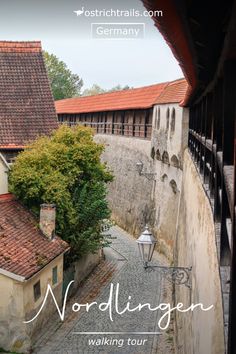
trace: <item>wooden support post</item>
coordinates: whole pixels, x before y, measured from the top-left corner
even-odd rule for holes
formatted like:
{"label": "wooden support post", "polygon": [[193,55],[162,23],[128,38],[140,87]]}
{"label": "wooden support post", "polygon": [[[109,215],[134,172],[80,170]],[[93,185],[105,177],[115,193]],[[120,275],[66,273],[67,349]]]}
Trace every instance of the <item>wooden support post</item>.
{"label": "wooden support post", "polygon": [[202,142],[202,146],[203,164],[203,180],[205,184],[206,182],[206,176],[207,170],[206,172],[207,166],[206,168],[207,158],[207,150],[205,146],[206,142],[207,134],[207,120],[209,119],[208,114],[208,97],[207,95],[204,99],[203,104],[203,118],[204,122],[203,127],[203,133],[204,137]]}
{"label": "wooden support post", "polygon": [[[204,131],[204,127],[205,123],[204,122],[204,101],[203,98],[200,104],[200,112],[199,116],[200,120],[200,135],[202,139],[203,137]],[[204,151],[204,147],[202,143],[200,143],[200,147],[199,166],[200,173],[204,172],[203,171],[203,161]]]}
{"label": "wooden support post", "polygon": [[231,165],[233,164],[234,156],[233,157],[234,149],[234,123],[236,118],[235,113],[236,101],[235,103],[236,98],[235,87],[236,74],[235,61],[230,61],[225,63],[224,72],[224,83],[223,100],[224,98],[223,105],[223,160],[224,164]]}
{"label": "wooden support post", "polygon": [[104,119],[104,126],[103,133],[106,134],[107,132],[107,112],[105,112]]}
{"label": "wooden support post", "polygon": [[223,83],[222,79],[219,79],[216,88],[215,96],[216,95],[215,103],[214,107],[215,123],[214,129],[215,131],[214,136],[215,134],[216,151],[215,158],[216,168],[216,172],[215,185],[216,183],[215,192],[215,197],[214,212],[215,220],[220,221],[221,211],[221,203],[219,195],[219,193],[221,186],[221,177],[223,173],[222,168],[218,163],[217,158],[217,153],[218,151],[222,151],[222,138],[223,124],[222,126],[223,118]]}
{"label": "wooden support post", "polygon": [[148,128],[147,126],[149,122],[149,118],[151,110],[147,109],[145,112],[144,127],[144,138],[145,138],[149,137],[147,136],[148,134]]}
{"label": "wooden support post", "polygon": [[121,111],[121,134],[123,137],[124,133],[124,123],[125,111]]}
{"label": "wooden support post", "polygon": [[230,164],[234,165],[234,184],[233,188],[234,192],[232,205],[233,215],[231,220],[232,222],[232,232],[231,255],[231,271],[230,292],[229,315],[229,330],[228,353],[236,353],[236,335],[235,337],[236,329],[236,273],[236,219],[235,211],[236,205],[236,61],[230,61],[225,64],[224,99],[224,110],[223,125],[224,129],[223,134],[223,160],[225,164]]}
{"label": "wooden support post", "polygon": [[112,115],[112,132],[110,133],[114,134],[114,123],[115,113],[113,110]]}
{"label": "wooden support post", "polygon": [[136,116],[136,112],[134,109],[133,114],[133,119],[132,134],[133,138],[135,135],[135,128]]}

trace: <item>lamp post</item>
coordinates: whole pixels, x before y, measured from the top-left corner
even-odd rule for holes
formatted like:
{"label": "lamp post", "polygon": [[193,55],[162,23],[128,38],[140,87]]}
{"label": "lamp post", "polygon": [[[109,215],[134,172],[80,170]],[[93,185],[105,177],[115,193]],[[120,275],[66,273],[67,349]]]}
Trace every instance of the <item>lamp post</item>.
{"label": "lamp post", "polygon": [[137,240],[138,245],[140,254],[144,267],[145,271],[155,271],[157,268],[165,276],[167,280],[177,285],[184,285],[191,289],[191,273],[192,267],[185,268],[187,267],[172,267],[156,265],[148,265],[152,260],[153,255],[157,242],[149,230],[148,226],[146,226],[144,231]]}

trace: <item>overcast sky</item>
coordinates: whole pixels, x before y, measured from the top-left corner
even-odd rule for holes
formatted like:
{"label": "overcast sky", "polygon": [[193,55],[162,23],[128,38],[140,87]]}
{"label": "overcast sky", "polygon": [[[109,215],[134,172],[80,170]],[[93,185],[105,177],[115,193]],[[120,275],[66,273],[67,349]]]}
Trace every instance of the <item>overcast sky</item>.
{"label": "overcast sky", "polygon": [[[89,11],[96,10],[115,10],[128,11],[139,10],[142,15],[144,10],[141,0],[109,0],[105,1],[83,0],[0,0],[0,40],[41,40],[44,49],[56,55],[65,62],[72,71],[79,74],[84,82],[84,89],[96,83],[105,88],[109,88],[118,84],[137,87],[175,79],[183,76],[182,72],[166,43],[155,27],[152,19],[144,17],[122,16],[110,17],[106,16],[88,17]],[[99,23],[145,23],[145,38],[129,40],[95,39],[91,37],[91,26],[92,22]],[[80,10],[85,12],[80,16],[75,15],[74,10]]]}

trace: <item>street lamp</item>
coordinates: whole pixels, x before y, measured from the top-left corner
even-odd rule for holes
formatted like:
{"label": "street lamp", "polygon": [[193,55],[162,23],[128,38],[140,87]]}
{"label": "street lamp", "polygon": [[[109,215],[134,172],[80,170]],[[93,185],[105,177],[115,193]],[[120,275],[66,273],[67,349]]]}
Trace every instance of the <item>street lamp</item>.
{"label": "street lamp", "polygon": [[149,265],[152,259],[155,247],[157,242],[149,230],[148,226],[146,226],[145,229],[137,240],[138,245],[140,254],[144,267],[145,271],[153,271],[157,269],[162,272],[166,279],[173,283],[177,285],[184,285],[189,288],[191,288],[191,272],[192,268],[180,267],[172,267],[156,265]]}
{"label": "street lamp", "polygon": [[154,250],[157,242],[150,231],[149,230],[147,224],[144,231],[137,240],[138,245],[139,249],[140,255],[144,264],[144,269],[148,268],[148,263],[151,262]]}

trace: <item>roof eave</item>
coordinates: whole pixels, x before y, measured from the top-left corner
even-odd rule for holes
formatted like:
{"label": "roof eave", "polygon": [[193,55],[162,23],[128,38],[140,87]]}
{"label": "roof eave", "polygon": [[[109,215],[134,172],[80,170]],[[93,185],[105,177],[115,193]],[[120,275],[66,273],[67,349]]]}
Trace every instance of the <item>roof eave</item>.
{"label": "roof eave", "polygon": [[22,283],[30,280],[40,273],[41,272],[52,262],[60,256],[64,255],[64,254],[70,250],[70,247],[69,247],[66,249],[51,260],[36,272],[28,277],[22,276],[6,270],[2,268],[0,268],[0,274],[1,274],[7,277]]}
{"label": "roof eave", "polygon": [[16,274],[3,269],[4,268],[0,268],[0,274],[1,274],[7,277],[20,282],[25,282],[26,280],[26,278],[22,276]]}
{"label": "roof eave", "polygon": [[0,159],[1,159],[5,166],[5,168],[6,166],[8,170],[10,170],[10,166],[2,154],[0,152]]}
{"label": "roof eave", "polygon": [[71,247],[69,247],[67,248],[61,252],[47,263],[37,271],[29,276],[30,277],[26,277],[25,280],[28,281],[32,279],[37,275],[43,271],[47,266],[59,257],[63,255],[69,251]]}

